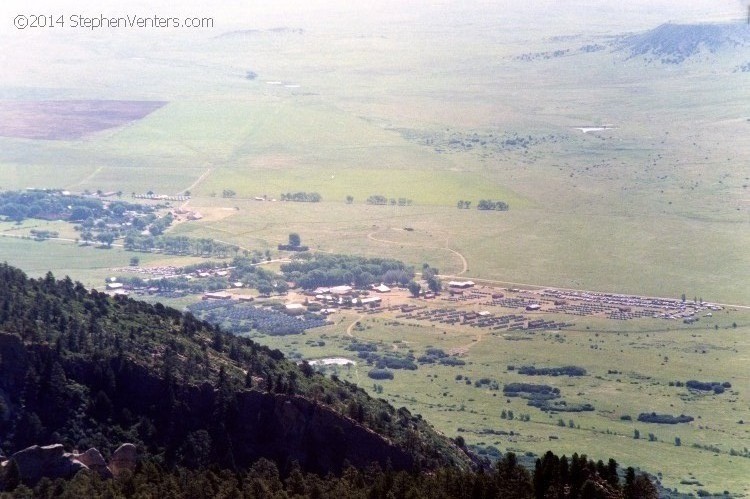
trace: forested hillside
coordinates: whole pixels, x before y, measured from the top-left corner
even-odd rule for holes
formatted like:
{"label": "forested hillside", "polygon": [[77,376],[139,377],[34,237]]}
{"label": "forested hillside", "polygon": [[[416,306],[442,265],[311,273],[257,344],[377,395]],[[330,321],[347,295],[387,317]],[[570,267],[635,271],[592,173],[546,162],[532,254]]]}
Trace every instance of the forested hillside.
{"label": "forested hillside", "polygon": [[[14,267],[0,266],[0,434],[3,453],[12,457],[2,465],[2,486],[20,496],[131,496],[165,490],[178,497],[216,497],[224,492],[251,497],[384,497],[389,493],[422,497],[464,497],[472,489],[471,497],[532,497],[532,492],[571,482],[573,495],[588,490],[582,497],[634,497],[621,486],[614,463],[607,467],[576,456],[569,462],[550,455],[539,461],[534,479],[509,455],[492,471],[478,473],[459,438],[456,443],[435,432],[420,416],[371,398],[354,385],[323,377],[308,365],[289,362],[278,352],[230,335],[177,310],[91,291],[67,278],[57,281],[52,275],[32,280]],[[139,463],[135,471],[104,481],[94,472],[80,472],[70,481],[25,481],[11,455],[31,445],[62,444],[68,451],[98,448],[106,459],[124,441],[138,448]],[[648,481],[630,474],[630,487],[649,487]],[[320,479],[331,472],[340,478]]]}

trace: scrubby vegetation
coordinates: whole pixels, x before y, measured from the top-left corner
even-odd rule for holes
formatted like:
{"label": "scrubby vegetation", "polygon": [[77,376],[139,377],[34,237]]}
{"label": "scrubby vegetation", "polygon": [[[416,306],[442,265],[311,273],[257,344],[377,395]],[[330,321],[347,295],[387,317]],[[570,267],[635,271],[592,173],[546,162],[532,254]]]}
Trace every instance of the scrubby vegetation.
{"label": "scrubby vegetation", "polygon": [[550,367],[548,368],[537,368],[533,366],[523,366],[518,369],[518,374],[533,376],[584,376],[588,373],[584,368],[576,366]]}
{"label": "scrubby vegetation", "polygon": [[560,390],[547,385],[524,383],[509,383],[504,386],[503,392],[506,396],[513,397],[519,397],[531,400],[548,400],[560,398]]}
{"label": "scrubby vegetation", "polygon": [[685,382],[685,385],[688,389],[702,391],[711,391],[717,394],[723,393],[727,389],[732,387],[731,383],[727,382],[702,382],[695,380],[689,380]]}
{"label": "scrubby vegetation", "polygon": [[637,418],[639,422],[662,424],[671,424],[688,423],[694,420],[694,417],[683,415],[675,416],[667,414],[658,414],[653,412],[651,413],[641,413]]}
{"label": "scrubby vegetation", "polygon": [[302,202],[319,202],[322,200],[322,196],[316,192],[290,192],[288,193],[283,193],[279,196],[281,201]]}
{"label": "scrubby vegetation", "polygon": [[394,379],[394,375],[393,371],[387,369],[381,368],[376,368],[368,371],[368,377],[378,380],[383,380],[388,379],[390,380]]}

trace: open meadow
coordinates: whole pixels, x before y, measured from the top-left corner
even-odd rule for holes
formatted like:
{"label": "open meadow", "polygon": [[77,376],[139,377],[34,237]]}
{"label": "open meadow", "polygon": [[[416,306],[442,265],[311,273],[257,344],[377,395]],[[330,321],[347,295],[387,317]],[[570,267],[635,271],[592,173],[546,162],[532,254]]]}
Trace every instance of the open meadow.
{"label": "open meadow", "polygon": [[[552,448],[569,455],[582,449],[593,459],[615,456],[621,465],[636,465],[658,475],[664,486],[685,492],[703,490],[740,496],[749,492],[747,477],[750,472],[749,430],[750,398],[746,388],[749,382],[746,366],[750,356],[750,313],[725,310],[691,327],[648,318],[625,322],[599,319],[575,319],[575,326],[566,330],[512,333],[488,331],[467,326],[436,324],[394,318],[394,313],[333,315],[333,326],[308,330],[302,335],[278,337],[253,334],[258,341],[304,359],[349,358],[353,365],[325,367],[326,371],[357,384],[398,407],[404,406],[420,414],[448,436],[462,436],[470,444],[539,455]],[[458,353],[465,365],[420,364],[416,370],[395,369],[393,380],[375,380],[367,376],[373,368],[351,347],[358,343],[370,343],[385,355],[422,357],[429,348]],[[508,396],[504,389],[510,383],[544,384],[558,388],[567,405],[547,412],[527,405],[527,399]],[[519,374],[521,366],[558,367],[573,364],[586,370],[585,376],[546,375],[532,376]],[[719,395],[678,386],[691,379],[727,382],[732,386]],[[662,424],[637,421],[640,412],[694,417],[690,423]],[[565,412],[580,404],[591,404],[594,410]]]}

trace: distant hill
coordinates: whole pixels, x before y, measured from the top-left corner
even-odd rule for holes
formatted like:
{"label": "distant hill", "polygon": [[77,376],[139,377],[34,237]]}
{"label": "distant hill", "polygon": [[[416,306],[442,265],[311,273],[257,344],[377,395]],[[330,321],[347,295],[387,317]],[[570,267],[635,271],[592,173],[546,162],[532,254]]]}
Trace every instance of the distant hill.
{"label": "distant hill", "polygon": [[735,49],[750,46],[750,29],[745,23],[721,24],[677,24],[667,23],[643,33],[621,37],[619,44],[619,50],[628,52],[630,57],[644,57],[651,61],[656,61],[666,64],[679,64],[694,56],[701,54],[714,54],[726,49]]}

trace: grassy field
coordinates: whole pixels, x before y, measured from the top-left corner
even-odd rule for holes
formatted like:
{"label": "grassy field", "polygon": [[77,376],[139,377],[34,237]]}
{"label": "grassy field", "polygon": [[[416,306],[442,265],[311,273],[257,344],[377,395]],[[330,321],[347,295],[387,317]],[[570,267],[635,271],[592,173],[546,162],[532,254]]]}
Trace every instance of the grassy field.
{"label": "grassy field", "polygon": [[[333,326],[308,331],[304,336],[256,337],[261,342],[307,359],[343,356],[355,360],[358,365],[328,369],[399,406],[421,414],[449,436],[463,435],[470,444],[493,445],[502,451],[542,453],[551,448],[566,454],[583,451],[595,459],[612,456],[623,465],[637,465],[659,475],[665,486],[693,492],[701,489],[747,495],[750,459],[736,455],[750,445],[750,430],[746,424],[750,415],[750,396],[745,388],[750,383],[745,367],[750,357],[750,315],[746,312],[726,311],[704,320],[699,328],[643,319],[632,324],[608,320],[575,320],[578,331],[508,334],[468,328],[399,321],[384,315],[366,317],[352,313],[335,317]],[[394,381],[373,381],[365,375],[371,369],[346,348],[353,339],[378,343],[380,351],[421,356],[428,346],[449,350],[460,347],[469,347],[462,359],[468,363],[461,367],[422,365],[415,371],[396,370]],[[567,403],[592,403],[596,411],[549,414],[526,405],[523,399],[504,397],[502,392],[474,386],[476,381],[486,377],[503,385],[512,382],[541,383],[558,387]],[[586,377],[522,376],[514,370],[523,365],[546,367],[574,364],[586,368]],[[699,395],[669,384],[690,379],[730,381],[732,388],[720,395]],[[694,416],[693,423],[672,425],[642,423],[635,420],[640,412]],[[615,332],[625,325],[644,331]],[[501,418],[502,411],[513,411],[514,419]],[[374,385],[383,385],[382,394],[375,391]],[[634,439],[634,430],[640,431],[640,439]],[[522,415],[529,415],[529,421],[522,421]],[[703,485],[689,485],[694,479]],[[630,415],[631,422],[620,419]]]}

